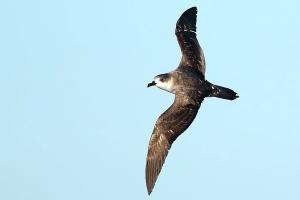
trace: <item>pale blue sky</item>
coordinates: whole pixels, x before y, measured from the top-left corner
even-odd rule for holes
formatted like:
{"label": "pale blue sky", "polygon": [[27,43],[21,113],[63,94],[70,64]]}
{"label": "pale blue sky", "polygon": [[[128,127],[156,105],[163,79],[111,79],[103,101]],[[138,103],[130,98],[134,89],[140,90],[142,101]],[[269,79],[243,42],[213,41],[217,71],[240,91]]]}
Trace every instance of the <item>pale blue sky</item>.
{"label": "pale blue sky", "polygon": [[[299,91],[300,55],[300,0],[272,1],[210,1],[98,1],[94,0],[80,1],[63,0],[41,1],[1,0],[0,5],[0,160],[0,199],[11,200],[153,199],[258,200],[300,200],[300,133],[299,129],[300,99]],[[173,95],[155,88],[146,89],[146,85],[155,75],[173,70],[179,64],[180,52],[174,33],[175,23],[182,12],[192,6],[198,6],[198,38],[204,50],[207,63],[206,78],[214,83],[232,88],[239,93],[240,98],[232,102],[219,99],[205,99],[194,123],[173,145],[150,199],[147,194],[144,177],[145,160],[148,143],[156,118],[173,102]]]}

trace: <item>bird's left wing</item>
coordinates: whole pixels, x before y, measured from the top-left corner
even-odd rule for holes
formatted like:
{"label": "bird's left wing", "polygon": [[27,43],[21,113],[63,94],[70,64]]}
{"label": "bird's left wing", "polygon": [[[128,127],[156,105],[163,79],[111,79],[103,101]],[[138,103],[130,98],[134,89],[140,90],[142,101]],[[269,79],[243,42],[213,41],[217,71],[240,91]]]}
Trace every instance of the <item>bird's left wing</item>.
{"label": "bird's left wing", "polygon": [[184,132],[190,125],[196,116],[201,103],[203,98],[199,96],[195,99],[190,102],[192,103],[186,103],[190,101],[187,96],[176,94],[175,100],[173,104],[159,117],[156,123],[149,143],[148,150],[146,165],[146,181],[148,193],[149,195],[152,191],[155,183],[163,165],[169,149],[170,149],[172,144],[180,134]]}
{"label": "bird's left wing", "polygon": [[190,68],[194,68],[194,70],[198,70],[202,74],[204,78],[205,74],[205,67],[206,69],[204,55],[201,47],[198,42],[196,35],[197,8],[196,7],[192,7],[184,12],[180,17],[177,22],[176,25],[175,33],[180,47],[181,48],[182,56],[181,62],[179,68],[183,68],[187,67]]}

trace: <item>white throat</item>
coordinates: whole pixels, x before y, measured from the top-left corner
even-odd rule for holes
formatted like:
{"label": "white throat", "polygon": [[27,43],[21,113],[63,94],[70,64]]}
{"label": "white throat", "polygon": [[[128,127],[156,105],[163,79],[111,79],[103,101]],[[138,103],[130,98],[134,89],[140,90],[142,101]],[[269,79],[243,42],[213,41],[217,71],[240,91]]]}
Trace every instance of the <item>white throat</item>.
{"label": "white throat", "polygon": [[166,91],[173,93],[175,93],[174,87],[173,80],[174,79],[170,78],[171,79],[165,82],[162,82],[158,79],[156,79],[154,80],[156,84],[157,87]]}

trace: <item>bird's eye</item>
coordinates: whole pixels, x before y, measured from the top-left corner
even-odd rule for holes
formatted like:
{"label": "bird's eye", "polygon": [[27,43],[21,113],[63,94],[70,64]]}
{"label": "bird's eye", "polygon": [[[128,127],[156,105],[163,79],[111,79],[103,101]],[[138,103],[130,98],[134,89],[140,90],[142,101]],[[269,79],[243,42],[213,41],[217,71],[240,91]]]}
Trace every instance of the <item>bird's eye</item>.
{"label": "bird's eye", "polygon": [[163,82],[164,82],[164,78],[160,78],[160,81]]}

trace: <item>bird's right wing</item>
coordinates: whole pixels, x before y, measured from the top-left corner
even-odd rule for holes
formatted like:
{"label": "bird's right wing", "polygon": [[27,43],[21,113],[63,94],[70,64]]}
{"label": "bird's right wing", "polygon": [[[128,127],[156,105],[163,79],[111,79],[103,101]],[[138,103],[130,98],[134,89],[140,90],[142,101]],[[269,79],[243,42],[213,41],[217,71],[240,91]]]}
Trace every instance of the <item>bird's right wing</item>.
{"label": "bird's right wing", "polygon": [[187,97],[179,94],[176,94],[175,100],[173,104],[159,117],[156,123],[149,143],[148,150],[146,166],[146,181],[148,193],[149,195],[152,191],[155,183],[163,165],[169,149],[170,149],[172,144],[180,134],[184,132],[190,125],[196,116],[201,103],[203,98],[199,96],[193,103],[187,103],[186,100]]}

